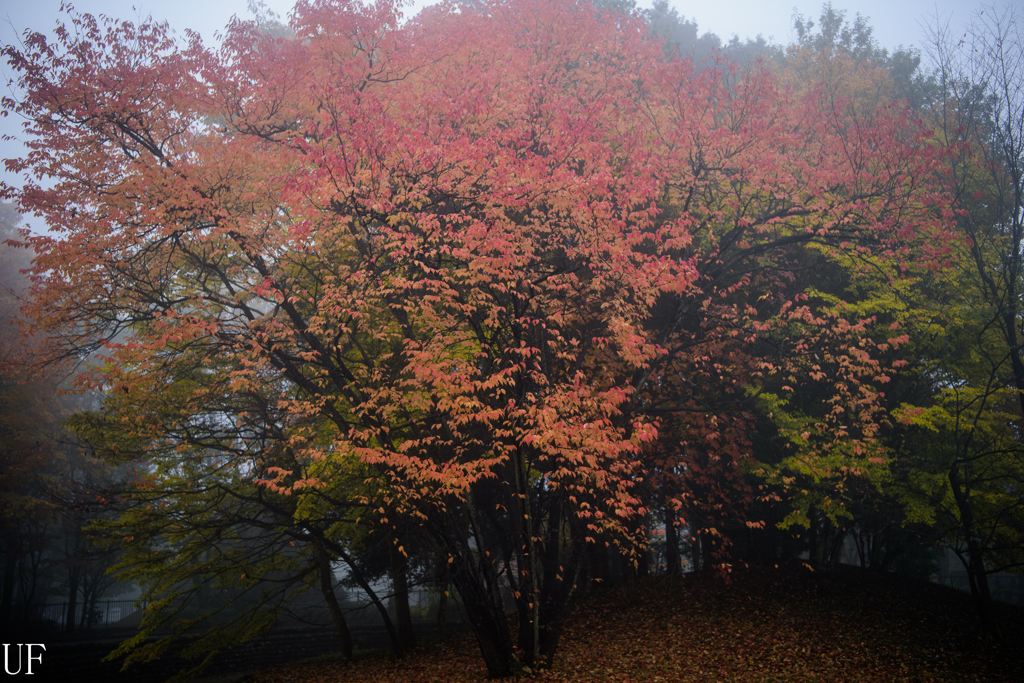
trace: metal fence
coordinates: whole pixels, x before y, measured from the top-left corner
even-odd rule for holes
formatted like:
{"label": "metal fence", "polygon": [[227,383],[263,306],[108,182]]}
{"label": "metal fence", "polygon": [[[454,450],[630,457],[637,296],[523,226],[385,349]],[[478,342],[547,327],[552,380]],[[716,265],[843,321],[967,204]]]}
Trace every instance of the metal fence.
{"label": "metal fence", "polygon": [[[999,601],[1024,607],[1024,577],[1007,574],[993,574],[988,577],[989,588],[993,599]],[[971,593],[969,576],[962,572],[955,572],[946,577],[941,577],[938,582],[965,592]]]}
{"label": "metal fence", "polygon": [[[99,600],[92,606],[77,602],[75,612],[75,631],[119,629],[132,630],[140,627],[146,603],[130,599]],[[369,599],[361,590],[349,590],[340,601],[343,612],[351,627],[360,628],[380,626],[384,625],[378,612]],[[15,606],[15,619],[58,631],[67,631],[67,601],[32,606],[29,610]],[[436,621],[439,607],[439,591],[420,586],[409,590],[409,604],[413,620],[420,623]],[[294,609],[286,609],[279,618],[284,628],[325,624],[330,622],[330,615],[324,605],[310,613],[307,606]],[[466,616],[458,598],[453,591],[447,600],[446,613],[447,621],[461,622]],[[392,619],[396,619],[394,601],[387,588],[382,587],[379,593]]]}
{"label": "metal fence", "polygon": [[[145,605],[130,599],[128,600],[106,600],[98,601],[92,606],[77,603],[75,615],[75,628],[100,628],[104,629],[119,628],[134,629],[140,626]],[[67,602],[51,603],[33,608],[28,620],[34,622],[41,622],[65,630],[68,606]]]}

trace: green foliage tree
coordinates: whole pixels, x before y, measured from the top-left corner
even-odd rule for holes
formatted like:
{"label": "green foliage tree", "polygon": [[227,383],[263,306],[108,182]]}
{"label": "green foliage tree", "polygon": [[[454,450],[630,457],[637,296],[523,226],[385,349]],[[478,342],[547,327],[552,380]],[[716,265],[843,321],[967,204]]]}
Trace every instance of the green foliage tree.
{"label": "green foliage tree", "polygon": [[982,621],[992,626],[989,573],[1024,568],[1024,497],[1024,446],[1021,442],[1024,375],[1021,297],[1024,273],[1024,98],[1024,43],[1013,7],[980,11],[963,38],[941,24],[932,33],[931,56],[936,70],[933,79],[938,88],[930,119],[938,137],[949,149],[948,166],[956,198],[956,226],[963,238],[953,243],[957,250],[956,268],[938,274],[927,291],[934,305],[927,323],[934,340],[930,348],[922,348],[922,381],[929,399],[906,403],[900,416],[917,429],[908,436],[908,466],[902,485],[911,510],[940,530],[945,542],[963,561]]}

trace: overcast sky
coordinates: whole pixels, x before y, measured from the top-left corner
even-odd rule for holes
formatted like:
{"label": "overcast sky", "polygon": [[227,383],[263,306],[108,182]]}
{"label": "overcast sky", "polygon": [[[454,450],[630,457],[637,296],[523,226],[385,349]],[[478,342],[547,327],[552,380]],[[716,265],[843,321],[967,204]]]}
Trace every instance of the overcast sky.
{"label": "overcast sky", "polygon": [[[775,43],[788,44],[793,37],[792,18],[795,11],[816,21],[823,3],[817,0],[703,0],[699,2],[671,1],[681,15],[696,22],[701,32],[713,32],[726,42],[733,34],[745,39],[761,35]],[[846,11],[850,20],[858,13],[868,17],[876,38],[883,47],[921,45],[923,26],[934,23],[936,16],[958,28],[966,23],[973,12],[982,8],[983,3],[976,0],[834,0],[833,7]],[[207,42],[213,42],[215,33],[225,27],[232,15],[249,17],[248,0],[76,0],[72,3],[78,11],[134,20],[148,16],[166,21],[176,30],[192,29],[198,31]],[[16,43],[25,30],[51,31],[64,15],[60,12],[61,0],[0,0],[0,40],[5,44]],[[285,19],[293,3],[288,0],[266,0],[266,5]],[[11,116],[0,120],[0,134],[19,134],[20,126]],[[18,155],[21,146],[15,143],[0,142],[0,159]],[[4,95],[9,94],[6,85],[12,74],[5,63],[1,63]],[[413,15],[428,2],[419,0],[407,10],[407,16]],[[14,179],[0,169],[0,175],[6,182],[13,183]],[[640,0],[640,6],[650,6],[650,0]]]}
{"label": "overcast sky", "polygon": [[[742,39],[760,34],[785,44],[792,37],[791,18],[795,10],[816,20],[824,3],[817,0],[705,0],[696,3],[678,0],[673,3],[681,15],[696,21],[702,32],[711,31],[727,41],[734,33]],[[954,26],[962,23],[983,4],[975,0],[836,0],[832,3],[837,9],[846,10],[850,18],[859,13],[870,18],[876,37],[883,46],[891,48],[898,45],[921,44],[920,25],[937,14],[946,19],[953,18]],[[91,0],[76,0],[72,3],[79,11],[97,14],[102,13],[119,18],[153,17],[166,20],[176,29],[196,29],[207,39],[212,39],[214,32],[224,27],[232,15],[248,16],[247,0]],[[6,43],[15,39],[25,29],[50,30],[60,18],[60,0],[0,0],[0,16],[5,24],[0,29],[0,39]],[[293,3],[287,0],[267,0],[266,5],[285,18]],[[426,0],[418,0],[408,11],[409,16],[426,4]],[[650,1],[641,0],[640,6],[650,6]]]}

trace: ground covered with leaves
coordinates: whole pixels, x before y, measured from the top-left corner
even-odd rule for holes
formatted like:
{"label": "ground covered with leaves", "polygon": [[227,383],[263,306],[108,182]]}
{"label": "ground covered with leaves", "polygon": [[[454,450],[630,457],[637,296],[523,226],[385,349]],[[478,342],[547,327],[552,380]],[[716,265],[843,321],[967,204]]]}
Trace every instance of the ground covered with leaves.
{"label": "ground covered with leaves", "polygon": [[[970,597],[952,589],[900,577],[874,575],[849,567],[825,574],[801,569],[736,570],[728,583],[716,577],[691,575],[607,589],[578,603],[569,619],[554,669],[538,673],[537,679],[568,683],[618,682],[803,681],[1024,681],[1024,609],[1003,606],[998,609],[1002,639],[985,635],[972,611]],[[445,643],[426,645],[398,663],[386,655],[370,655],[351,663],[324,661],[288,666],[245,676],[245,683],[317,682],[322,683],[393,683],[483,681],[487,674],[471,636],[463,634]]]}

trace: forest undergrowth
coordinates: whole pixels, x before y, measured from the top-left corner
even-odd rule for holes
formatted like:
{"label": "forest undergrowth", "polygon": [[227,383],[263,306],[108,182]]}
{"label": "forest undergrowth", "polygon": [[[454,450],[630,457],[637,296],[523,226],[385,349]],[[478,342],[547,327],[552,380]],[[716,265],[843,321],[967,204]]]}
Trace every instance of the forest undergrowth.
{"label": "forest undergrowth", "polygon": [[[876,575],[847,566],[831,572],[812,572],[802,568],[735,569],[728,582],[714,576],[696,575],[653,580],[601,590],[574,605],[553,670],[525,671],[516,678],[565,683],[600,683],[754,681],[880,682],[885,681],[1024,681],[1024,609],[1001,605],[998,612],[1001,639],[988,635],[975,618],[969,595],[934,584],[891,575]],[[318,661],[267,670],[245,676],[244,683],[408,683],[485,681],[487,673],[471,634],[458,634],[446,642],[427,643],[399,662],[386,655],[369,655],[354,662]]]}

